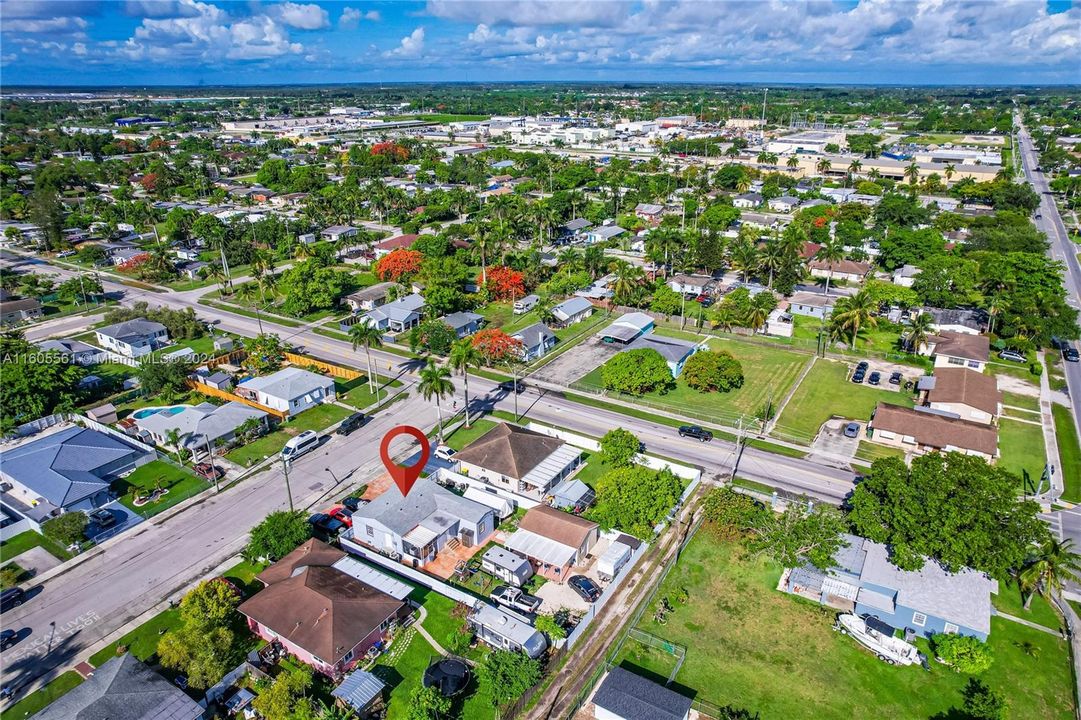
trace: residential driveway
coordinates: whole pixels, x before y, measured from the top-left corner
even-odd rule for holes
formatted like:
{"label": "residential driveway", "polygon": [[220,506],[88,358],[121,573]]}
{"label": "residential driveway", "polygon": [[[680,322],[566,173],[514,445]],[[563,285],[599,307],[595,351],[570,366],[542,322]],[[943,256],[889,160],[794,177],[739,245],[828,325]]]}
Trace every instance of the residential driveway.
{"label": "residential driveway", "polygon": [[16,563],[20,567],[32,576],[37,576],[61,564],[62,561],[54,556],[41,546],[31,548],[18,555],[13,558],[5,558],[5,560]]}
{"label": "residential driveway", "polygon": [[860,430],[857,438],[849,438],[844,436],[844,428],[852,421],[844,419],[833,419],[824,423],[812,446],[812,455],[831,461],[839,461],[846,462],[854,456],[858,447],[860,438],[865,436],[865,422],[859,422]]}
{"label": "residential driveway", "polygon": [[[535,594],[543,600],[539,613],[553,613],[563,608],[579,613],[584,613],[590,605],[583,599],[570,587],[566,584],[560,584],[553,581],[547,581]],[[601,581],[596,570],[597,561],[607,551],[611,541],[607,538],[601,537],[591,551],[588,564],[585,568],[576,567],[571,570],[571,575],[583,575],[593,580],[603,590],[607,587],[607,583]]]}
{"label": "residential driveway", "polygon": [[97,524],[92,522],[87,526],[86,533],[88,538],[98,543],[120,534],[136,526],[144,520],[142,516],[129,509],[116,499],[101,508],[109,511],[117,521],[115,525],[106,529],[100,528]]}
{"label": "residential driveway", "polygon": [[598,336],[591,336],[571,350],[567,351],[532,374],[531,377],[558,385],[567,386],[601,365],[618,352],[620,346],[604,343]]}

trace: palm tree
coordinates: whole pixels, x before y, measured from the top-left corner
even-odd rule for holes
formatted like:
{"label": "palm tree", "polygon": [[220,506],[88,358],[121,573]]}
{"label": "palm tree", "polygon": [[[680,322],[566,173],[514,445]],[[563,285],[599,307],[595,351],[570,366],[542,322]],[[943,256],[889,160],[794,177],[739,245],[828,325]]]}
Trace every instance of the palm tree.
{"label": "palm tree", "polygon": [[1000,168],[996,174],[995,179],[1001,181],[1012,181],[1014,174],[1014,168],[1010,165],[1005,165]]}
{"label": "palm tree", "polygon": [[924,346],[933,331],[934,317],[928,313],[920,313],[912,322],[904,336],[905,343],[912,352],[918,353],[920,348]]}
{"label": "palm tree", "polygon": [[468,374],[470,369],[480,367],[484,360],[469,338],[463,338],[452,346],[448,359],[450,367],[463,375],[465,399],[465,427],[471,427],[470,403],[468,385]]}
{"label": "palm tree", "polygon": [[373,325],[362,319],[351,326],[349,330],[349,336],[354,353],[359,346],[364,345],[367,361],[370,393],[375,394],[375,381],[370,350],[372,346],[381,347],[383,343],[381,330]]}
{"label": "palm tree", "polygon": [[1049,601],[1060,595],[1062,587],[1066,581],[1081,582],[1081,556],[1073,550],[1073,540],[1068,538],[1060,541],[1052,537],[1044,541],[1034,556],[1018,574],[1018,578],[1022,591],[1026,593],[1025,609],[1029,608],[1033,595],[1039,594]]}
{"label": "palm tree", "polygon": [[768,292],[759,292],[752,299],[748,320],[752,330],[752,335],[756,334],[760,328],[766,324],[769,315],[776,303],[772,293]]}
{"label": "palm tree", "polygon": [[789,170],[794,170],[798,167],[799,163],[798,157],[795,155],[790,155],[786,161],[786,165]]}
{"label": "palm tree", "polygon": [[760,268],[768,272],[768,289],[772,291],[772,285],[775,273],[780,272],[787,264],[788,259],[786,249],[775,232],[774,234],[766,243],[760,258]]}
{"label": "palm tree", "polygon": [[756,158],[757,164],[764,165],[768,164],[770,155],[767,151],[763,150],[764,151],[759,152]]}
{"label": "palm tree", "polygon": [[951,163],[947,163],[944,168],[943,171],[948,184],[956,172],[955,165]]}
{"label": "palm tree", "polygon": [[206,277],[219,284],[220,295],[224,295],[228,294],[226,290],[227,277],[222,266],[218,264],[211,264],[206,271]]}
{"label": "palm tree", "polygon": [[835,264],[844,258],[844,248],[843,243],[839,238],[833,237],[829,237],[817,252],[814,258],[827,264],[828,270],[828,274],[826,280],[825,293],[828,297],[830,282],[831,284]]}
{"label": "palm tree", "polygon": [[754,243],[744,238],[739,238],[730,250],[730,261],[732,265],[740,269],[743,282],[747,282],[748,277],[750,273],[756,270],[759,264],[759,256],[758,251]]}
{"label": "palm tree", "polygon": [[832,165],[831,161],[827,158],[823,156],[816,164],[816,169],[819,174],[824,176],[832,169]]}
{"label": "palm tree", "polygon": [[623,260],[618,260],[615,264],[615,277],[611,285],[613,292],[613,298],[618,305],[629,305],[634,301],[638,292],[641,288],[645,278],[642,268]]}
{"label": "palm tree", "polygon": [[435,399],[438,417],[438,434],[440,444],[444,441],[443,432],[443,422],[440,399],[453,394],[454,386],[450,378],[451,372],[447,367],[438,365],[433,358],[429,357],[427,365],[420,370],[418,388],[425,400]]}
{"label": "palm tree", "polygon": [[255,301],[257,292],[260,292],[258,284],[258,280],[250,282],[244,283],[237,288],[236,293],[237,298],[254,309],[256,313],[260,336],[264,334],[261,320],[260,303]]}
{"label": "palm tree", "polygon": [[167,443],[173,447],[178,462],[183,466],[183,461],[181,453],[180,432],[176,427],[167,431],[165,436]]}
{"label": "palm tree", "polygon": [[546,325],[551,324],[555,319],[553,311],[555,304],[550,296],[543,296],[534,306],[533,311],[536,312],[539,320]]}
{"label": "palm tree", "polygon": [[745,193],[749,190],[751,183],[749,176],[745,173],[742,173],[736,183],[736,188],[739,193]]}
{"label": "palm tree", "polygon": [[917,163],[913,161],[906,168],[904,172],[904,176],[914,188],[919,179],[920,169]]}
{"label": "palm tree", "polygon": [[585,269],[590,273],[591,279],[595,280],[602,271],[606,268],[607,263],[602,247],[595,245],[591,245],[584,250],[583,261]]}
{"label": "palm tree", "polygon": [[[862,168],[862,162],[858,158],[851,161],[848,167],[848,173],[852,178],[854,182],[857,174]],[[847,186],[847,178],[845,183]]]}
{"label": "palm tree", "polygon": [[873,168],[868,172],[868,176],[872,181],[876,181],[881,178],[881,173],[877,168]]}
{"label": "palm tree", "polygon": [[844,333],[849,335],[851,347],[855,348],[859,330],[864,327],[876,327],[878,318],[874,314],[878,308],[878,304],[867,290],[862,289],[853,295],[842,299],[838,301],[831,316],[831,321],[838,334]]}

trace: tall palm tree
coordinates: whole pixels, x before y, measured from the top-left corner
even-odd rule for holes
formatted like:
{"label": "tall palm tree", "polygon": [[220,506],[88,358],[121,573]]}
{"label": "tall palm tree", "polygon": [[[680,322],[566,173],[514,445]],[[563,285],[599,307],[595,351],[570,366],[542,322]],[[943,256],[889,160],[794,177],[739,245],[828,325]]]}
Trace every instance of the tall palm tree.
{"label": "tall palm tree", "polygon": [[772,290],[774,275],[786,267],[788,259],[786,249],[776,232],[766,243],[760,257],[760,268],[768,272],[768,289]]}
{"label": "tall palm tree", "polygon": [[844,248],[843,241],[836,237],[831,237],[820,247],[814,258],[828,264],[828,274],[826,280],[825,293],[828,297],[830,284],[831,283],[835,264],[844,258]]}
{"label": "tall palm tree", "polygon": [[1014,168],[1010,165],[1005,165],[1000,168],[996,174],[996,180],[1003,181],[1012,181],[1014,174]]}
{"label": "tall palm tree", "polygon": [[536,312],[538,319],[543,323],[547,325],[551,324],[555,319],[553,311],[555,304],[550,296],[543,296],[534,306],[533,311]]}
{"label": "tall palm tree", "polygon": [[756,334],[766,323],[770,313],[776,304],[775,300],[771,293],[767,292],[759,292],[752,299],[748,320],[752,330],[752,335]]}
{"label": "tall palm tree", "polygon": [[845,334],[849,336],[851,348],[855,348],[857,342],[859,329],[866,327],[876,327],[878,318],[874,314],[877,310],[878,304],[867,290],[862,289],[853,295],[842,299],[838,301],[831,315],[831,322],[838,335]]}
{"label": "tall palm tree", "polygon": [[756,158],[757,164],[764,165],[768,164],[770,155],[767,151],[763,150],[764,151],[759,152]]}
{"label": "tall palm tree", "polygon": [[750,273],[755,271],[758,267],[759,263],[759,254],[757,248],[754,243],[744,238],[740,238],[733,245],[730,250],[730,261],[733,266],[740,269],[743,282],[747,282]]}
{"label": "tall palm tree", "polygon": [[596,279],[600,273],[604,271],[607,265],[607,262],[602,247],[595,245],[591,245],[585,249],[583,256],[584,269],[589,272],[592,279]]}
{"label": "tall palm tree", "polygon": [[444,442],[443,428],[443,422],[440,399],[454,394],[454,383],[450,380],[451,372],[447,367],[438,365],[433,358],[429,357],[427,365],[420,370],[418,388],[424,400],[431,400],[434,396],[436,404],[438,417],[438,436],[440,444]]}
{"label": "tall palm tree", "polygon": [[932,327],[934,322],[933,316],[928,313],[920,313],[917,317],[913,319],[904,337],[905,343],[913,353],[918,353],[920,348],[924,346],[933,331]]}
{"label": "tall palm tree", "polygon": [[[855,181],[857,173],[859,173],[862,168],[862,163],[858,158],[851,161],[848,167],[848,174],[853,180],[855,187]],[[844,185],[847,186],[847,177]]]}
{"label": "tall palm tree", "polygon": [[1026,596],[1024,608],[1029,608],[1033,595],[1038,594],[1049,600],[1060,595],[1062,587],[1066,581],[1081,582],[1081,555],[1074,551],[1072,538],[1060,541],[1054,538],[1048,538],[1038,549],[1035,555],[1018,574],[1019,583]]}
{"label": "tall palm tree", "polygon": [[617,304],[628,305],[633,303],[645,279],[645,274],[641,267],[632,264],[624,260],[617,260],[614,265],[615,277],[611,285],[613,292],[613,298]]}
{"label": "tall palm tree", "polygon": [[794,170],[798,167],[799,163],[799,158],[795,155],[790,155],[786,161],[786,165],[789,170]]}
{"label": "tall palm tree", "polygon": [[173,428],[166,432],[166,442],[173,447],[178,463],[183,465],[183,460],[181,452],[180,433],[179,429]]}
{"label": "tall palm tree", "polygon": [[226,288],[228,279],[221,264],[212,263],[206,270],[206,277],[219,285],[220,294],[224,296],[228,294]]}
{"label": "tall palm tree", "polygon": [[349,330],[349,337],[354,353],[359,346],[364,346],[366,355],[368,370],[369,390],[374,396],[375,392],[375,381],[370,350],[372,346],[381,347],[383,343],[381,330],[365,320],[360,320],[351,326]]}
{"label": "tall palm tree", "polygon": [[258,285],[258,280],[250,282],[244,283],[236,289],[236,297],[240,300],[254,309],[256,313],[260,336],[264,334],[263,327],[261,321],[260,303],[256,301],[256,294],[260,292]]}
{"label": "tall palm tree", "polygon": [[480,353],[473,345],[469,338],[464,338],[453,344],[447,361],[451,368],[463,375],[465,399],[465,427],[471,427],[470,403],[468,385],[468,376],[470,368],[477,368],[482,365],[483,359]]}
{"label": "tall palm tree", "polygon": [[742,173],[736,183],[736,188],[739,193],[745,193],[749,190],[751,183],[749,176],[745,173]]}
{"label": "tall palm tree", "polygon": [[946,178],[948,184],[956,172],[955,166],[951,163],[947,163],[943,169],[943,173]]}
{"label": "tall palm tree", "polygon": [[904,176],[914,188],[919,180],[920,169],[917,163],[913,161],[906,168],[904,172]]}
{"label": "tall palm tree", "polygon": [[881,178],[881,173],[877,168],[873,167],[868,173],[868,177],[873,181],[876,181]]}
{"label": "tall palm tree", "polygon": [[831,161],[827,158],[823,156],[816,164],[816,169],[819,174],[824,176],[832,169],[832,165]]}

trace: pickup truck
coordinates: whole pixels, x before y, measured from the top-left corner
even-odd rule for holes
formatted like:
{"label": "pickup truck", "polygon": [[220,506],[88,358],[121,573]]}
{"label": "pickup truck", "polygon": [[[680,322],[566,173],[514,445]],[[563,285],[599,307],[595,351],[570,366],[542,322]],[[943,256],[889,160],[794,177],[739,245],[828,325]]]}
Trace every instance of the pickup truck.
{"label": "pickup truck", "polygon": [[518,611],[528,613],[535,613],[543,601],[539,598],[525,593],[519,589],[505,585],[496,587],[491,594],[491,598],[500,604]]}

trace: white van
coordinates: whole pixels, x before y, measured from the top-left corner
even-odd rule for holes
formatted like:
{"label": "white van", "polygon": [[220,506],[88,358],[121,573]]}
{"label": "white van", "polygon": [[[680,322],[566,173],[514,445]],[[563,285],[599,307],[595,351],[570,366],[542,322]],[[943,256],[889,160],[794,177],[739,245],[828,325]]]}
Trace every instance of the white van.
{"label": "white van", "polygon": [[283,460],[294,460],[299,457],[318,446],[319,442],[319,436],[315,431],[308,430],[290,439],[285,445],[281,451],[281,456]]}
{"label": "white van", "polygon": [[516,301],[515,301],[513,309],[514,314],[523,314],[528,312],[536,306],[540,299],[536,294],[530,294]]}

